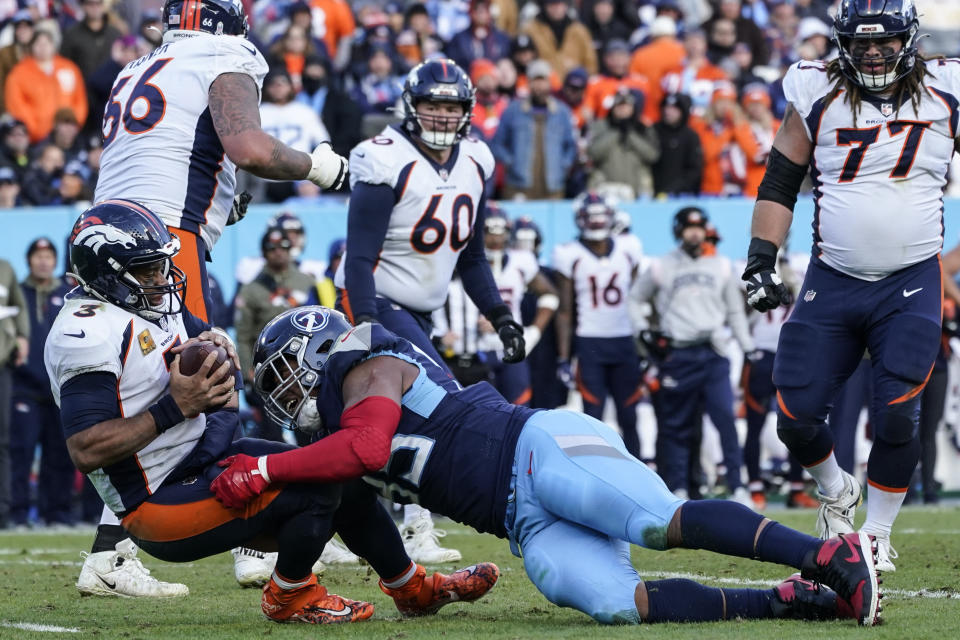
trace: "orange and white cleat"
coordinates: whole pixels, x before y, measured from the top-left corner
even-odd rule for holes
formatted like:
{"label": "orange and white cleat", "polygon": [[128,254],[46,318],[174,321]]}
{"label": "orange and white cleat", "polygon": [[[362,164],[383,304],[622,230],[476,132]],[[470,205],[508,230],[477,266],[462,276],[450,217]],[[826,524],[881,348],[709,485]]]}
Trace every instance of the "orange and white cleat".
{"label": "orange and white cleat", "polygon": [[392,597],[400,613],[405,616],[421,616],[434,614],[442,607],[453,602],[471,602],[480,599],[496,584],[499,576],[499,569],[494,563],[481,563],[459,570],[449,575],[437,573],[427,577],[425,568],[418,564],[412,578],[404,586],[394,589],[385,587],[381,579],[380,587],[383,592]]}
{"label": "orange and white cleat", "polygon": [[305,585],[292,589],[282,589],[277,583],[275,577],[271,578],[264,588],[261,604],[262,611],[268,618],[276,622],[300,622],[312,624],[335,624],[359,621],[370,618],[375,610],[371,603],[351,600],[329,593],[325,587],[318,584],[316,576],[311,574],[309,581]]}

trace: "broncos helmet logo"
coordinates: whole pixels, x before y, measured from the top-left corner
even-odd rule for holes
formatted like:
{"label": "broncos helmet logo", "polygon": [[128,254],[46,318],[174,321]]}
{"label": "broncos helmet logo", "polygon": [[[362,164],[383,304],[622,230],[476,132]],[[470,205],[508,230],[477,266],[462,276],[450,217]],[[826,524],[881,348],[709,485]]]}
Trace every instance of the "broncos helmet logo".
{"label": "broncos helmet logo", "polygon": [[124,248],[134,248],[137,244],[136,239],[128,233],[111,225],[101,224],[96,224],[84,228],[77,233],[73,240],[72,244],[76,246],[85,246],[91,249],[95,254],[99,255],[99,250],[105,245],[120,245]]}

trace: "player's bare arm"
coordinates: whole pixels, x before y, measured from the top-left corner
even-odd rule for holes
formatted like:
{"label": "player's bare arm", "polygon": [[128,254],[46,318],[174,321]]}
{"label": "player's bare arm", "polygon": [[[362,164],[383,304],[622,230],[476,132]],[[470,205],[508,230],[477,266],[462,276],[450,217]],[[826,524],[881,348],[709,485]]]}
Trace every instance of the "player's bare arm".
{"label": "player's bare arm", "polygon": [[567,362],[570,358],[570,344],[572,332],[573,286],[572,280],[564,276],[558,274],[557,288],[559,297],[559,305],[555,319],[557,338],[557,344],[558,360]]}
{"label": "player's bare arm", "polygon": [[212,84],[209,91],[209,103],[212,120],[227,156],[238,166],[261,178],[284,180],[296,180],[305,179],[311,168],[311,160],[308,154],[292,149],[262,130],[258,103],[259,97],[256,84],[249,75],[238,73],[227,73],[219,76]]}
{"label": "player's bare arm", "polygon": [[419,368],[407,362],[390,356],[382,356],[369,359],[353,368],[344,379],[342,391],[345,409],[371,396],[383,396],[400,404],[402,395],[412,385],[419,373]]}
{"label": "player's bare arm", "polygon": [[[120,461],[138,452],[159,435],[156,421],[149,410],[128,418],[116,418],[104,421],[69,437],[66,442],[71,459],[81,472],[86,473]],[[197,372],[191,376],[185,376],[179,373],[179,355],[175,358],[170,368],[170,395],[184,416],[192,417],[209,408],[219,406],[231,400],[236,407],[236,398],[233,393],[234,380],[231,376],[223,382],[216,382],[228,373],[230,368],[229,362],[222,363],[212,376],[207,377],[216,361],[216,354],[212,353]]]}
{"label": "player's bare arm", "polygon": [[[794,165],[805,168],[809,163],[813,147],[812,143],[808,138],[802,121],[792,104],[788,104],[783,120],[775,138],[773,146],[781,155],[781,159],[768,161],[767,172],[784,173],[777,164],[786,165],[785,160]],[[755,204],[751,229],[751,236],[772,242],[779,247],[783,242],[792,222],[793,210],[781,202],[765,199],[761,195]],[[774,188],[791,190],[792,186],[778,186]],[[770,175],[771,179],[780,178],[780,175]],[[782,176],[787,180],[791,176]]]}
{"label": "player's bare arm", "polygon": [[538,273],[530,282],[528,289],[538,297],[537,311],[532,324],[541,331],[545,329],[556,312],[559,302],[557,291],[551,282],[541,273]]}

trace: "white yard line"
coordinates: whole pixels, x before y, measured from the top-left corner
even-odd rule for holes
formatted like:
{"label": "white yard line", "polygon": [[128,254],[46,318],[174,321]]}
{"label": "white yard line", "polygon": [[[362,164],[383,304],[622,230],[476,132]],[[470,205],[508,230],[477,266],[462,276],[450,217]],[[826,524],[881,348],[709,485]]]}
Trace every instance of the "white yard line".
{"label": "white yard line", "polygon": [[[762,580],[738,578],[721,577],[679,572],[641,572],[644,577],[667,578],[680,578],[740,586],[763,587],[772,587],[782,582],[775,580]],[[917,590],[887,589],[883,588],[884,596],[907,599],[921,598],[942,599],[960,599],[960,593],[949,591],[929,590],[925,589]]]}
{"label": "white yard line", "polygon": [[75,548],[30,548],[24,547],[4,548],[0,547],[0,556],[5,555],[35,555],[58,554],[68,554],[77,552]]}
{"label": "white yard line", "polygon": [[0,627],[39,632],[68,633],[79,633],[81,630],[77,628],[61,627],[57,626],[22,622],[12,622],[0,621]]}

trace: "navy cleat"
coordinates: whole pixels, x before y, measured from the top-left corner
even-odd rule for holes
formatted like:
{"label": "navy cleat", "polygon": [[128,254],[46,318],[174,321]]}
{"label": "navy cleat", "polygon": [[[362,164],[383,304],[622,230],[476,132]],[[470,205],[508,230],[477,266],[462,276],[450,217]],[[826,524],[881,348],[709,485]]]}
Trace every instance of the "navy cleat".
{"label": "navy cleat", "polygon": [[848,533],[824,541],[815,554],[811,554],[805,561],[802,573],[803,578],[829,586],[849,605],[860,625],[871,626],[879,623],[881,593],[875,563],[876,549],[874,537],[861,533]]}
{"label": "navy cleat", "polygon": [[857,618],[856,613],[846,600],[838,597],[837,593],[828,587],[803,579],[800,574],[795,574],[773,589],[774,598],[771,602],[771,610],[775,618],[789,618],[811,620],[826,620],[840,618]]}

